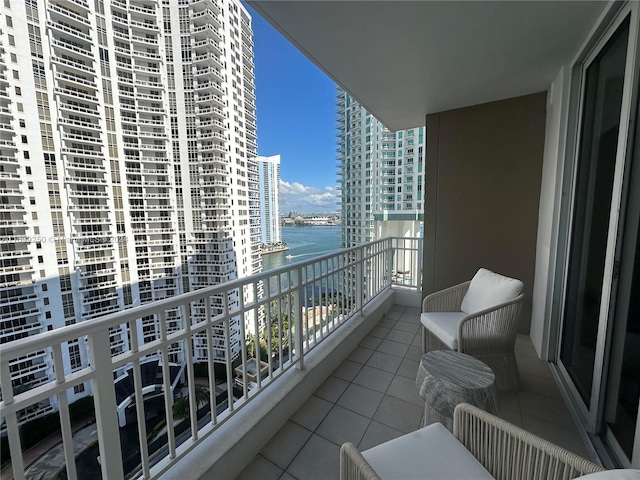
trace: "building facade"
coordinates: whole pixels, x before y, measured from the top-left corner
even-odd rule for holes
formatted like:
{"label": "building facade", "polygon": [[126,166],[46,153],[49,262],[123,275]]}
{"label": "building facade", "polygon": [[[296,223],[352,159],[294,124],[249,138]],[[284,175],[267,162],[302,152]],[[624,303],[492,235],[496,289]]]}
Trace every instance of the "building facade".
{"label": "building facade", "polygon": [[341,200],[343,221],[342,246],[347,248],[387,236],[410,237],[420,237],[423,218],[424,194],[422,190],[424,182],[424,160],[426,152],[426,142],[425,127],[421,127],[393,132],[388,129],[344,90],[338,89],[337,98],[338,157],[339,181],[342,191]]}
{"label": "building facade", "polygon": [[261,241],[264,246],[279,244],[282,240],[280,222],[279,192],[280,172],[280,154],[266,157],[262,156],[257,157],[259,172],[260,206],[261,224],[262,228],[261,233]]}
{"label": "building facade", "polygon": [[[159,1],[155,0],[27,0],[2,2],[0,21],[0,216],[1,297],[0,338],[3,343],[78,322],[91,321],[103,315],[255,273],[261,270],[257,148],[251,17],[238,0]],[[183,326],[184,312],[177,309],[164,319],[146,318],[135,336],[124,326],[111,332],[111,351],[115,356],[133,341],[148,342],[159,336],[161,327],[170,332]],[[11,371],[17,389],[30,389],[51,377],[49,353],[43,351],[12,366]],[[65,369],[72,371],[86,366],[88,359],[85,343],[79,338],[64,353]],[[224,298],[214,299],[211,312],[216,315],[254,292],[238,291]],[[214,361],[227,360],[220,331],[213,334]],[[240,317],[232,323],[232,358],[240,352]],[[208,359],[205,337],[195,340],[192,353],[197,361]],[[193,305],[189,317],[193,323],[205,318],[205,306]],[[179,364],[185,352],[178,343],[169,354],[169,361]],[[69,396],[70,401],[87,393],[81,384]],[[56,405],[42,405],[36,416]]]}

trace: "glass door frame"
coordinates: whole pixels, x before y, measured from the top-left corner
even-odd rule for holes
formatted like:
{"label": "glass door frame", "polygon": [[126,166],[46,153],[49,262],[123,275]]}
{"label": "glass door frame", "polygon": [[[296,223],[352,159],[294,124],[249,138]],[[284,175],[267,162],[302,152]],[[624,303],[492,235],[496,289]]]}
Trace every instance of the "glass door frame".
{"label": "glass door frame", "polygon": [[[614,321],[609,322],[608,339],[609,355],[607,365],[607,370],[603,373],[606,377],[601,389],[600,419],[599,430],[608,447],[621,462],[621,466],[625,468],[640,468],[640,417],[636,418],[635,432],[631,462],[626,462],[626,454],[620,445],[611,428],[605,423],[607,404],[613,400],[610,388],[613,383],[617,384],[615,390],[617,395],[620,378],[620,374],[609,374],[623,364],[624,340],[621,351],[614,351],[613,346],[616,341],[620,342],[626,334],[627,324],[615,322],[615,315],[623,314],[623,318],[627,318],[631,294],[631,288],[634,281],[634,269],[622,265],[617,299],[619,303],[620,312],[612,312],[611,317]],[[628,257],[637,251],[640,235],[640,178],[640,93],[636,91],[635,104],[635,132],[631,132],[633,136],[629,143],[628,154],[633,166],[628,173],[628,202],[625,209],[621,211],[621,217],[626,219],[625,230],[620,233],[625,237],[621,249],[621,257],[626,253]],[[629,211],[630,215],[626,216]]]}
{"label": "glass door frame", "polygon": [[[611,341],[610,337],[613,326],[612,310],[616,292],[616,263],[620,257],[620,235],[624,230],[622,210],[624,206],[626,166],[633,132],[629,125],[637,103],[640,60],[640,49],[638,45],[640,25],[640,3],[630,2],[608,11],[608,20],[603,21],[600,31],[595,34],[575,61],[571,72],[569,114],[567,122],[567,142],[565,154],[565,167],[563,185],[563,203],[561,207],[558,258],[556,269],[556,291],[560,293],[556,298],[553,313],[555,324],[555,343],[551,350],[562,381],[569,394],[587,432],[592,435],[600,433],[605,398],[603,393],[606,386],[606,367]],[[560,359],[560,349],[562,338],[571,235],[574,211],[580,135],[583,127],[582,123],[587,70],[626,18],[630,20],[624,84],[617,145],[616,159],[603,279],[592,386],[589,409],[582,399],[567,370]]]}

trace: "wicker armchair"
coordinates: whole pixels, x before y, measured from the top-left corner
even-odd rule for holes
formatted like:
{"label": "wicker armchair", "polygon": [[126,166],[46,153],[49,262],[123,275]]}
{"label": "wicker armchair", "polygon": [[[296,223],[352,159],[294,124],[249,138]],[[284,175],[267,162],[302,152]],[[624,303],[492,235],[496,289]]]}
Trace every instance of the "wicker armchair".
{"label": "wicker armchair", "polygon": [[[502,390],[517,390],[519,386],[519,376],[514,349],[517,332],[517,323],[523,304],[522,282],[499,275],[481,268],[474,279],[429,295],[423,300],[421,320],[422,326],[422,342],[423,352],[441,349],[452,349],[476,357],[491,367],[496,376],[497,387]],[[481,274],[500,281],[512,283],[510,292],[515,293],[513,297],[479,310],[464,311],[466,298],[471,285]],[[474,303],[477,306],[485,306],[491,303],[491,298]],[[476,287],[474,294],[477,298],[479,294]],[[490,284],[479,288],[490,288]],[[502,298],[499,294],[493,298]]]}
{"label": "wicker armchair", "polygon": [[[454,452],[456,464],[469,461],[478,462],[485,469],[485,473],[498,480],[567,480],[604,470],[602,467],[469,404],[459,404],[454,413],[453,435],[461,445],[461,452]],[[417,431],[360,453],[355,445],[349,442],[342,445],[340,453],[340,480],[378,480],[382,478],[374,468],[394,470],[391,476],[387,473],[384,478],[408,478],[404,469],[406,464],[401,457],[407,450],[407,437],[413,436],[418,441],[425,438],[417,435]],[[413,469],[421,467],[424,474],[420,478],[434,478],[430,471],[443,472],[451,465],[436,465],[448,462],[452,459],[431,452],[425,441],[423,453],[414,460],[421,465],[413,465]],[[444,429],[432,431],[441,438],[428,440],[437,443],[445,441],[450,433]],[[481,478],[471,471],[467,475],[456,473],[459,478]],[[395,454],[398,458],[396,462],[385,461]],[[419,449],[422,445],[413,445]],[[420,430],[429,429],[432,425]]]}

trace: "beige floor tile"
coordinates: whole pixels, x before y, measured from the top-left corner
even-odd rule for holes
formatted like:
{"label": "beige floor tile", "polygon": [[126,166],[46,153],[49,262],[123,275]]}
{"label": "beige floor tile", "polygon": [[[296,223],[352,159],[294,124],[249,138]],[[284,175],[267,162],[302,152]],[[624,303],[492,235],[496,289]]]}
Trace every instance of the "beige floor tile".
{"label": "beige floor tile", "polygon": [[368,349],[369,348],[356,347],[349,356],[348,359],[354,362],[356,362],[364,365],[372,354],[373,354],[374,350]]}
{"label": "beige floor tile", "polygon": [[522,417],[520,411],[518,410],[509,409],[505,408],[501,408],[498,414],[499,417],[519,427],[523,428]]}
{"label": "beige floor tile", "polygon": [[518,369],[522,373],[527,373],[552,378],[551,370],[550,370],[548,362],[539,359],[535,359],[528,357],[521,356],[517,358]]}
{"label": "beige floor tile", "polygon": [[562,397],[559,389],[554,379],[548,377],[532,374],[525,372],[520,372],[520,391],[526,391],[562,401]]}
{"label": "beige floor tile", "polygon": [[386,394],[408,402],[422,408],[424,405],[424,400],[419,396],[415,381],[411,379],[398,375],[396,375],[387,390]]}
{"label": "beige floor tile", "polygon": [[384,394],[356,384],[351,384],[341,397],[337,403],[337,405],[341,406],[368,418],[372,418],[384,396]]}
{"label": "beige floor tile", "polygon": [[523,428],[532,433],[572,452],[585,458],[589,458],[588,452],[578,432],[573,428],[569,428],[542,420],[538,418],[522,413]]}
{"label": "beige floor tile", "polygon": [[[305,445],[293,461],[287,470],[287,473],[300,480],[319,480],[338,479],[340,474],[339,463],[339,446],[325,439],[318,435],[314,434]],[[253,478],[262,480],[262,476]]]}
{"label": "beige floor tile", "polygon": [[388,395],[385,395],[374,417],[374,420],[405,433],[409,433],[419,428],[421,418],[423,409],[410,403]]}
{"label": "beige floor tile", "polygon": [[402,361],[403,360],[399,357],[376,351],[369,359],[366,364],[366,365],[370,367],[375,368],[386,371],[392,373],[396,373]]}
{"label": "beige floor tile", "polygon": [[375,421],[372,421],[369,426],[362,440],[358,446],[359,450],[363,451],[403,435],[403,432]]}
{"label": "beige floor tile", "polygon": [[498,394],[499,401],[499,405],[500,409],[509,409],[513,410],[520,411],[520,405],[519,401],[518,392],[513,392],[499,391]]}
{"label": "beige floor tile", "polygon": [[376,326],[370,331],[369,335],[378,338],[385,338],[391,330],[390,328],[380,327],[382,326]]}
{"label": "beige floor tile", "polygon": [[410,333],[414,335],[419,332],[419,326],[412,322],[407,322],[402,319],[397,322],[393,328],[393,330],[398,330]]}
{"label": "beige floor tile", "polygon": [[379,322],[378,322],[377,326],[390,329],[394,327],[398,321],[394,319],[386,317]]}
{"label": "beige floor tile", "polygon": [[408,350],[410,345],[390,340],[385,339],[380,345],[377,350],[378,351],[401,357],[404,357]]}
{"label": "beige floor tile", "polygon": [[369,336],[365,337],[359,346],[365,348],[374,350],[379,346],[382,341],[382,339],[377,337],[375,337],[369,335]]}
{"label": "beige floor tile", "polygon": [[[423,355],[422,350],[420,345],[417,346],[413,345],[406,351],[405,358],[418,362],[420,361]],[[419,333],[418,336],[420,335]]]}
{"label": "beige floor tile", "polygon": [[386,317],[394,319],[399,319],[405,311],[405,309],[401,307],[396,307],[398,308],[393,308],[386,313],[385,316]]}
{"label": "beige floor tile", "polygon": [[416,378],[419,365],[419,362],[409,359],[405,357],[402,361],[396,373],[397,375],[401,375],[408,378],[415,380]]}
{"label": "beige floor tile", "polygon": [[345,360],[333,373],[333,376],[340,378],[347,381],[352,381],[362,368],[362,364],[360,363],[349,360]]}
{"label": "beige floor tile", "polygon": [[394,329],[386,336],[385,340],[389,340],[410,345],[413,341],[415,335],[414,333],[406,332]]}
{"label": "beige floor tile", "polygon": [[519,399],[521,414],[535,417],[548,422],[563,426],[566,428],[571,428],[575,429],[575,424],[566,406],[562,400],[544,396],[525,391],[522,391],[518,393]]}
{"label": "beige floor tile", "polygon": [[417,307],[406,307],[405,309],[405,313],[409,315],[415,316],[420,314],[421,312],[421,308]]}
{"label": "beige floor tile", "polygon": [[316,390],[315,395],[323,399],[332,403],[337,402],[340,397],[349,386],[349,382],[343,380],[336,377],[331,376]]}
{"label": "beige floor tile", "polygon": [[241,473],[235,480],[253,480],[258,479],[265,480],[278,480],[284,471],[265,458],[258,454]]}
{"label": "beige floor tile", "polygon": [[261,451],[261,455],[282,469],[285,470],[302,448],[312,434],[312,432],[302,427],[296,423],[288,421]]}
{"label": "beige floor tile", "polygon": [[310,431],[314,431],[322,421],[333,406],[333,404],[325,400],[314,395],[312,395],[305,403],[290,419]]}
{"label": "beige floor tile", "polygon": [[533,346],[529,341],[529,343],[521,342],[516,342],[514,350],[515,350],[516,356],[521,357],[519,356],[535,359],[539,359],[538,355]]}
{"label": "beige floor tile", "polygon": [[363,437],[370,422],[370,419],[340,406],[335,405],[316,430],[315,434],[319,435],[339,446],[346,442],[351,442],[358,445]]}
{"label": "beige floor tile", "polygon": [[394,375],[388,372],[366,366],[365,365],[353,381],[353,383],[363,386],[382,393],[385,393],[392,380]]}

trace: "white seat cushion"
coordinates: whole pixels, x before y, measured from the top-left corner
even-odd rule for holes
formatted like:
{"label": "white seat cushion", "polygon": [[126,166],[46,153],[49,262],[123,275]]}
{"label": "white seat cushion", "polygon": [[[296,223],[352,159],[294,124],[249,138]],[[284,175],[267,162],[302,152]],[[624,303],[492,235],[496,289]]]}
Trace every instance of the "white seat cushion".
{"label": "white seat cushion", "polygon": [[640,480],[640,470],[636,469],[615,469],[613,470],[607,470],[600,472],[589,474],[583,476],[577,477],[577,479],[592,480]]}
{"label": "white seat cushion", "polygon": [[454,350],[458,349],[458,326],[463,318],[468,315],[463,312],[426,312],[421,314],[421,323],[424,326],[450,348]]}
{"label": "white seat cushion", "polygon": [[472,279],[467,292],[461,304],[461,310],[468,314],[473,314],[516,298],[523,291],[523,283],[519,280],[501,275],[481,267]]}
{"label": "white seat cushion", "polygon": [[362,452],[363,456],[380,477],[385,480],[390,479],[408,480],[417,479],[437,479],[441,480],[452,479],[458,480],[467,479],[472,479],[476,480],[493,478],[471,453],[443,426],[439,423],[435,423],[411,433],[404,435]]}

